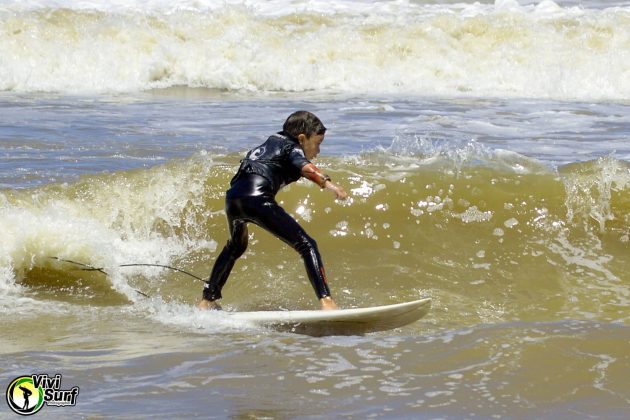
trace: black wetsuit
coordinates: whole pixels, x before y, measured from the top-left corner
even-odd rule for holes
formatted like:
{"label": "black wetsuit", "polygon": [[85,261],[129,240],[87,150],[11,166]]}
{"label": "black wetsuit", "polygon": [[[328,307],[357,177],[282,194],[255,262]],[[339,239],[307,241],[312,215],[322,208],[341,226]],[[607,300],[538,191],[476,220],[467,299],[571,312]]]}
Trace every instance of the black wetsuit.
{"label": "black wetsuit", "polygon": [[220,299],[222,290],[237,259],[245,252],[248,241],[247,223],[252,222],[273,234],[295,249],[303,258],[308,276],[318,298],[330,296],[322,261],[316,243],[289,214],[276,203],[275,196],[282,187],[298,180],[301,176],[302,167],[310,163],[305,156],[297,140],[281,133],[272,136],[262,145],[248,152],[231,182],[231,186],[226,195],[226,212],[230,237],[215,263],[209,279],[204,288],[203,297],[208,300]]}

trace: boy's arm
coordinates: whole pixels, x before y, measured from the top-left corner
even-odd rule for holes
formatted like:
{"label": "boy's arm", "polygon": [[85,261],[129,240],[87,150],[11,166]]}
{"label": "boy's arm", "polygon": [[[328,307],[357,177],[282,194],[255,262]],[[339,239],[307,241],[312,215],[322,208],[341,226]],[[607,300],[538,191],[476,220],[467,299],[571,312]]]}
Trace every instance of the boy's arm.
{"label": "boy's arm", "polygon": [[344,189],[332,182],[329,176],[324,174],[312,163],[308,163],[302,167],[302,171],[301,174],[321,187],[326,189],[334,193],[337,199],[345,200],[348,196]]}

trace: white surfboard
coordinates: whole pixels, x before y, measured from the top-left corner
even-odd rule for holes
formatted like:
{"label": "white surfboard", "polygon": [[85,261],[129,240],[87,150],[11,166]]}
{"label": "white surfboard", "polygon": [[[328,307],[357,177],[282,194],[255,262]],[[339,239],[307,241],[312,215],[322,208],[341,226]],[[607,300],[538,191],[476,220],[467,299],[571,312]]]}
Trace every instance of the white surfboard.
{"label": "white surfboard", "polygon": [[431,298],[425,298],[419,300],[396,304],[375,307],[344,309],[326,311],[318,310],[277,311],[227,312],[229,318],[237,321],[294,332],[311,335],[357,335],[369,332],[388,330],[409,324],[421,318],[427,314],[431,305]]}

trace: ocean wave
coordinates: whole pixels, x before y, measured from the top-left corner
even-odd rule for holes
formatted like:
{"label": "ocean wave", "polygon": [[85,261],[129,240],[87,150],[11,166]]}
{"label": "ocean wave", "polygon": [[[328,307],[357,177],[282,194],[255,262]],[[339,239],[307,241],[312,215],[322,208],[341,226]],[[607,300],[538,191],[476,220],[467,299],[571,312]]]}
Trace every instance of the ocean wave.
{"label": "ocean wave", "polygon": [[129,92],[183,85],[233,91],[264,92],[300,92],[313,91],[353,93],[546,98],[565,99],[630,100],[630,66],[627,54],[630,37],[630,7],[624,6],[595,9],[574,6],[563,7],[549,0],[523,6],[514,0],[498,0],[493,4],[427,4],[412,2],[317,1],[313,2],[196,1],[182,2],[91,1],[67,2],[45,1],[0,2],[0,90],[22,92],[46,91],[68,93]]}
{"label": "ocean wave", "polygon": [[[332,261],[348,290],[357,289],[369,294],[372,286],[358,283],[378,270],[382,277],[395,271],[406,283],[400,286],[405,300],[418,291],[416,270],[470,280],[472,285],[498,286],[499,280],[520,277],[521,266],[536,270],[543,265],[549,276],[559,271],[576,282],[569,292],[579,295],[585,281],[592,281],[604,292],[621,288],[624,294],[628,290],[620,281],[627,271],[627,247],[630,240],[630,173],[627,163],[609,157],[562,167],[559,172],[535,167],[528,158],[463,144],[452,146],[434,145],[395,151],[374,151],[352,159],[326,158],[321,163],[350,194],[348,202],[335,202],[332,197],[305,181],[282,191],[277,200],[313,235]],[[128,263],[170,264],[202,277],[207,275],[219,246],[227,237],[223,206],[223,193],[238,162],[237,156],[210,157],[203,153],[187,159],[147,169],[89,176],[73,184],[62,184],[0,193],[0,292],[5,296],[34,296],[65,300],[69,290],[77,303],[96,301],[115,304],[140,299],[137,290],[159,299],[197,298],[201,285],[178,273],[167,273],[156,267],[120,267]],[[272,299],[280,285],[294,289],[287,299],[311,297],[298,256],[271,237],[252,227],[252,246],[237,268],[234,282],[239,294]],[[83,273],[78,263],[103,270]],[[242,289],[249,280],[256,289]],[[358,294],[351,297],[363,301],[365,296]],[[420,158],[425,152],[431,161]]]}

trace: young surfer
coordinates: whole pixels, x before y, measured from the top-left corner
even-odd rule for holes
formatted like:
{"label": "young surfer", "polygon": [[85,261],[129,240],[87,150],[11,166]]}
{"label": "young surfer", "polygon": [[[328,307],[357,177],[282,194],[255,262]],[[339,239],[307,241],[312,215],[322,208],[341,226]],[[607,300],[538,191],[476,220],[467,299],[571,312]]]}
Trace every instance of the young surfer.
{"label": "young surfer", "polygon": [[247,223],[251,222],[265,229],[295,249],[303,259],[309,280],[317,295],[323,310],[337,309],[337,305],[332,298],[328,287],[324,269],[316,243],[304,230],[275,200],[275,196],[282,187],[294,182],[303,177],[332,192],[337,199],[343,200],[347,198],[345,190],[331,181],[330,177],[323,173],[309,161],[318,155],[327,130],[318,117],[307,111],[297,111],[289,116],[285,122],[282,131],[269,137],[266,142],[247,153],[231,183],[226,195],[226,212],[230,238],[215,262],[210,276],[204,287],[202,299],[197,306],[202,309],[221,309],[216,301],[222,297],[221,292],[237,259],[245,252],[248,241]]}

